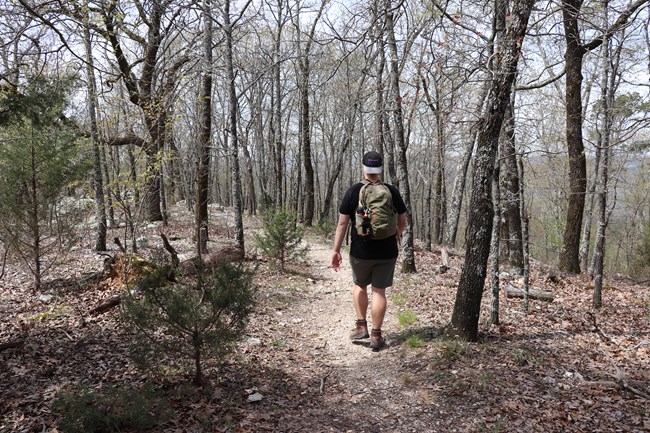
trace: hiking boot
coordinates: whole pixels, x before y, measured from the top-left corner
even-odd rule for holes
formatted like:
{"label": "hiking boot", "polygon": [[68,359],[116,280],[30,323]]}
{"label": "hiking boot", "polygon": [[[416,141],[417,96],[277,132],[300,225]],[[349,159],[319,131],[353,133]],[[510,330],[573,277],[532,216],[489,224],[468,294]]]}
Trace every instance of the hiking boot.
{"label": "hiking boot", "polygon": [[350,333],[350,340],[358,340],[370,337],[369,336],[367,325],[367,321],[357,319],[355,327]]}
{"label": "hiking boot", "polygon": [[370,347],[373,351],[377,351],[384,347],[385,345],[385,340],[382,336],[382,334],[381,330],[373,329],[372,329],[370,337]]}

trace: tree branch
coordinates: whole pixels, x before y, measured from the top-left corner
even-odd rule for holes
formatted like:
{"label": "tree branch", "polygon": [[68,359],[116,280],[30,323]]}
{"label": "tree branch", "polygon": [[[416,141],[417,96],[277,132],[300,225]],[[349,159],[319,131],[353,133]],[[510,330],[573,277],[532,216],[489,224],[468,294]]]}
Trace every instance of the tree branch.
{"label": "tree branch", "polygon": [[454,24],[472,33],[480,38],[485,42],[490,42],[490,39],[481,33],[476,31],[476,29],[470,26],[464,24],[450,15],[447,11],[440,6],[437,1],[434,1],[433,4],[446,18]]}
{"label": "tree branch", "polygon": [[118,137],[112,137],[105,141],[105,144],[112,146],[121,146],[134,145],[138,147],[144,147],[147,145],[147,141],[139,137],[134,134],[129,134],[129,135]]}
{"label": "tree branch", "polygon": [[622,28],[627,26],[629,18],[639,9],[650,1],[650,0],[638,0],[630,5],[609,28],[603,33],[590,42],[582,46],[585,51],[591,51],[600,46],[604,42],[605,38],[611,36]]}
{"label": "tree branch", "polygon": [[545,80],[544,81],[526,85],[516,86],[516,90],[519,91],[538,89],[550,84],[558,80],[564,76],[567,71],[563,69],[560,73]]}

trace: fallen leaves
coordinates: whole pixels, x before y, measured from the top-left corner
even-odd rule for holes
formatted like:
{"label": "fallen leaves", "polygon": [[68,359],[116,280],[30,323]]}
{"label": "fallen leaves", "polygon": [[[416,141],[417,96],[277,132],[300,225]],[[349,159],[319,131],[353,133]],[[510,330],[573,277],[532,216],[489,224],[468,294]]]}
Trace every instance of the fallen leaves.
{"label": "fallen leaves", "polygon": [[[461,254],[450,254],[447,272],[439,273],[440,253],[417,250],[418,275],[397,274],[395,287],[389,290],[389,318],[385,327],[391,348],[370,356],[353,358],[348,340],[331,338],[338,329],[347,332],[347,311],[351,306],[348,288],[331,280],[331,271],[316,253],[285,275],[261,261],[257,262],[260,302],[246,334],[228,363],[220,367],[206,362],[212,382],[201,389],[187,385],[187,378],[170,357],[167,371],[153,380],[175,409],[174,419],[154,431],[161,433],[217,432],[434,431],[442,433],[464,431],[550,432],[649,431],[648,401],[642,395],[650,379],[650,288],[621,280],[605,291],[603,310],[591,310],[591,292],[583,278],[549,273],[534,261],[531,281],[535,289],[553,291],[553,303],[532,301],[529,314],[522,312],[520,300],[502,298],[499,325],[489,325],[489,288],[484,292],[480,343],[448,343],[440,337],[450,318],[462,262]],[[109,385],[133,385],[150,379],[132,366],[116,308],[96,317],[87,313],[103,300],[119,294],[111,284],[97,291],[97,281],[89,278],[85,285],[70,284],[66,277],[88,275],[103,268],[103,257],[79,249],[53,285],[35,296],[30,293],[29,277],[11,265],[0,287],[0,343],[23,337],[23,345],[0,351],[0,432],[57,432],[57,416],[48,409],[57,393],[81,382],[97,390]],[[176,225],[167,229],[178,236],[173,245],[182,255],[191,251],[192,220],[172,219]],[[410,310],[418,320],[402,327],[395,318],[400,311]],[[422,347],[408,347],[407,340],[412,334],[421,337]],[[158,237],[155,226],[147,234],[154,246]],[[314,248],[320,241],[309,239]]]}

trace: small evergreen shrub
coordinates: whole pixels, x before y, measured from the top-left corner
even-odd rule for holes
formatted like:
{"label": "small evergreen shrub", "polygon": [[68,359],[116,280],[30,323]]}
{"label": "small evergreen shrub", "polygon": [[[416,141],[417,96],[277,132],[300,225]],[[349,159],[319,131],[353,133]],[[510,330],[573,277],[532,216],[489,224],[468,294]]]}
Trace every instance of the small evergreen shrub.
{"label": "small evergreen shrub", "polygon": [[245,269],[242,264],[223,263],[209,272],[198,272],[197,276],[191,278],[180,275],[174,283],[165,279],[169,269],[163,267],[140,282],[135,295],[126,297],[123,307],[124,323],[133,336],[131,353],[139,368],[155,370],[162,365],[162,361],[174,353],[178,357],[172,361],[187,368],[191,365],[194,371],[194,383],[200,385],[203,381],[203,362],[207,357],[220,364],[233,347],[233,343],[241,337],[255,302],[255,288],[252,281],[253,272]]}
{"label": "small evergreen shrub", "polygon": [[296,215],[290,211],[284,210],[269,211],[264,217],[264,222],[262,232],[255,235],[255,239],[258,246],[267,256],[277,261],[283,273],[285,269],[285,265],[288,260],[303,258],[307,251],[307,247],[301,245],[304,232],[303,228],[298,225]]}
{"label": "small evergreen shrub", "polygon": [[155,390],[150,386],[146,385],[141,388],[120,389],[115,387],[110,387],[99,390],[93,390],[84,385],[71,391],[60,393],[55,400],[53,406],[53,411],[60,416],[59,429],[62,433],[108,433],[119,432],[129,429],[141,430],[151,428],[167,421],[171,415],[171,409],[169,403],[164,399],[156,395]]}

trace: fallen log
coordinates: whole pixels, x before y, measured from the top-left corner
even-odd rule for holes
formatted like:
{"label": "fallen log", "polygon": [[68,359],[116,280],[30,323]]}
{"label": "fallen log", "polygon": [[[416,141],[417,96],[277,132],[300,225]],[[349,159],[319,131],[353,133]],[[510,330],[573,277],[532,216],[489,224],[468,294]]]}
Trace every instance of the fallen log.
{"label": "fallen log", "polygon": [[17,340],[4,343],[0,343],[0,352],[1,352],[8,349],[15,348],[19,348],[23,346],[25,342],[24,338],[21,340]]}
{"label": "fallen log", "polygon": [[117,295],[109,298],[105,301],[96,307],[89,311],[89,314],[96,315],[104,313],[119,305],[121,302],[121,296]]}
{"label": "fallen log", "polygon": [[[548,302],[553,302],[554,298],[553,293],[549,291],[538,290],[534,289],[530,289],[528,295],[529,299],[533,299]],[[524,298],[524,291],[510,284],[509,284],[504,287],[506,297],[511,298]]]}
{"label": "fallen log", "polygon": [[[171,256],[173,265],[172,270],[166,277],[170,282],[176,282],[175,270],[179,270],[183,276],[193,276],[200,272],[206,272],[222,263],[239,261],[244,259],[244,252],[240,247],[228,246],[202,257],[196,257],[180,262],[177,251],[172,247],[165,235],[161,233],[164,247]],[[155,265],[137,256],[121,254],[108,261],[105,272],[106,277],[103,288],[117,288],[126,287],[140,280],[149,272],[154,271]],[[107,299],[89,311],[89,314],[94,315],[102,314],[121,304],[121,295],[117,295]]]}

